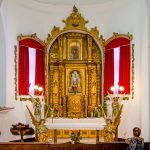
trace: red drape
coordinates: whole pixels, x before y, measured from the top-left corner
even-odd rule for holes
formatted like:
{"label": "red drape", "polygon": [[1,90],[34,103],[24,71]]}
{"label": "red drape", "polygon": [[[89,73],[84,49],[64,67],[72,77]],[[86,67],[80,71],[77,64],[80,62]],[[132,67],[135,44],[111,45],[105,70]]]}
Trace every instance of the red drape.
{"label": "red drape", "polygon": [[28,48],[31,47],[31,48],[35,48],[37,52],[36,55],[36,67],[35,80],[36,84],[43,87],[43,89],[45,84],[44,67],[45,63],[44,62],[44,45],[43,45],[37,41],[32,39],[24,39],[20,41],[19,42],[19,63],[18,80],[18,85],[19,95],[28,95],[29,93],[29,52]]}
{"label": "red drape", "polygon": [[[44,62],[45,57],[43,56],[45,56],[44,51],[38,50],[37,48],[36,53],[36,61],[35,76],[35,85],[37,85],[43,87],[44,90],[45,80],[45,60]],[[35,91],[36,96],[37,95],[40,94],[40,93]]]}
{"label": "red drape", "polygon": [[[110,87],[114,85],[114,51],[111,50],[118,47],[120,47],[120,55],[119,72],[119,86],[124,86],[126,94],[129,94],[130,92],[130,40],[125,38],[117,38],[113,40],[106,45],[105,60],[104,78],[104,93],[105,97],[107,95],[107,91],[110,91]],[[109,52],[110,51],[112,52]]]}
{"label": "red drape", "polygon": [[44,46],[40,43],[39,42],[32,39],[24,39],[19,42],[20,45],[29,47],[37,49],[44,50]]}
{"label": "red drape", "polygon": [[127,46],[120,47],[120,56],[119,71],[119,85],[124,87],[125,88],[123,92],[127,93],[125,94],[130,94],[130,45],[125,45]]}
{"label": "red drape", "polygon": [[19,95],[28,95],[29,91],[29,52],[28,47],[25,47],[20,45],[19,48],[19,59],[18,74],[18,87]]}
{"label": "red drape", "polygon": [[125,38],[117,38],[113,40],[106,45],[106,50],[112,49],[117,47],[121,47],[121,46],[130,44],[130,40],[129,40]]}
{"label": "red drape", "polygon": [[114,49],[109,49],[111,50],[106,50],[105,55],[105,61],[104,76],[104,96],[108,95],[107,94],[107,90],[109,93],[113,93],[112,92],[110,89],[110,87],[114,85]]}

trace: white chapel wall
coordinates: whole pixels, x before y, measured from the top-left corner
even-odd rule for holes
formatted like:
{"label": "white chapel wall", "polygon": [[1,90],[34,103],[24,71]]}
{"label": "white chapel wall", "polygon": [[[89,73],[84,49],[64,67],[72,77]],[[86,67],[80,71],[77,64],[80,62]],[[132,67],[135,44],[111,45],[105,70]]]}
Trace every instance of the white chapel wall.
{"label": "white chapel wall", "polygon": [[[147,9],[148,17],[148,58],[150,58],[150,1],[148,0],[146,0]],[[149,87],[150,89],[150,59],[148,59],[148,66],[149,64],[148,69],[148,74],[149,72],[148,76],[149,74],[149,79],[148,77],[149,81],[148,79],[149,85]],[[149,124],[150,122],[150,115],[149,117]],[[150,91],[149,93],[149,99],[150,97]],[[149,103],[149,108],[150,106],[150,101]],[[150,108],[149,110],[149,115],[150,113]],[[150,132],[149,130],[149,134],[150,136]]]}
{"label": "white chapel wall", "polygon": [[5,98],[6,94],[6,77],[5,79],[6,73],[6,62],[5,57],[6,59],[5,43],[5,39],[4,30],[3,23],[1,15],[1,6],[0,9],[0,106],[4,106],[6,103],[6,96]]}
{"label": "white chapel wall", "polygon": [[[142,135],[146,141],[149,141],[149,111],[148,78],[148,34],[147,17],[145,5],[144,1],[138,0],[131,1],[131,0],[116,0],[113,2],[109,2],[105,4],[89,5],[81,5],[77,7],[84,18],[90,21],[87,25],[88,29],[89,28],[97,26],[101,34],[103,34],[105,39],[109,38],[112,34],[114,32],[122,33],[126,34],[128,32],[132,33],[134,37],[133,43],[135,44],[135,96],[133,100],[125,101],[124,106],[121,123],[119,129],[119,133],[120,137],[123,137],[125,133],[127,137],[132,135],[132,129],[134,126],[138,126],[142,128]],[[72,6],[68,5],[57,5],[43,4],[30,0],[26,1],[20,0],[4,0],[2,7],[3,11],[2,14],[3,22],[0,21],[0,27],[2,23],[4,28],[6,47],[4,48],[6,52],[6,95],[6,102],[7,106],[15,107],[15,109],[8,114],[8,121],[5,126],[9,129],[4,132],[9,132],[5,136],[5,140],[10,140],[14,138],[9,131],[11,125],[20,122],[29,123],[29,118],[25,106],[25,102],[16,101],[14,94],[14,45],[17,45],[17,41],[16,37],[21,33],[26,34],[38,33],[36,34],[43,40],[47,39],[47,35],[51,30],[54,25],[62,28],[64,25],[61,20],[64,19],[70,14],[72,10]]]}

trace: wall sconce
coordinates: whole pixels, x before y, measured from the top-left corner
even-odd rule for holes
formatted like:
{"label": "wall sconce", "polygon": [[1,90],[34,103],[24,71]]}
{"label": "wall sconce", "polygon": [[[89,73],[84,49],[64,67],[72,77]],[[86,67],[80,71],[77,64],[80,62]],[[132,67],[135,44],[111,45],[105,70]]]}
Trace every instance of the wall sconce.
{"label": "wall sconce", "polygon": [[43,91],[44,93],[43,88],[43,87],[36,85],[32,86],[31,87],[30,85],[29,90],[30,95],[34,95],[34,93],[35,91],[37,95],[43,95]]}

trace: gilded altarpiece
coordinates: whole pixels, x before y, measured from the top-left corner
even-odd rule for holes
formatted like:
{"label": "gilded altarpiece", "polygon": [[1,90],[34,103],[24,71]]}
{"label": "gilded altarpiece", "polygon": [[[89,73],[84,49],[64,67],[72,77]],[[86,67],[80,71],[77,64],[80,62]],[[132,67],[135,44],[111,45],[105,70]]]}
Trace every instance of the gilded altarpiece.
{"label": "gilded altarpiece", "polygon": [[[53,35],[48,35],[47,41],[46,46],[47,44],[48,58],[48,71],[47,94],[47,100],[52,106],[56,106],[62,105],[62,110],[61,117],[76,118],[82,118],[89,117],[88,109],[89,105],[94,107],[100,105],[103,97],[102,84],[103,70],[102,65],[103,67],[104,47],[104,41],[102,37],[103,36],[99,37],[99,33],[96,27],[89,30],[86,29],[85,24],[89,21],[85,21],[83,17],[79,13],[75,6],[72,13],[67,19],[62,21],[67,25],[61,31],[58,27],[54,27],[51,33]],[[85,130],[81,132],[82,137],[91,137],[95,136],[95,131],[89,131]],[[70,137],[70,131],[64,130],[58,130],[58,137]],[[53,136],[53,132],[49,131],[51,136]]]}
{"label": "gilded altarpiece", "polygon": [[[97,106],[100,104],[102,97],[102,85],[99,83],[102,79],[102,66],[101,61],[102,63],[101,51],[97,45],[94,40],[90,35],[77,32],[69,32],[59,36],[52,44],[49,50],[49,57],[48,62],[49,73],[48,86],[49,94],[48,96],[50,104],[54,106],[61,105],[63,108],[62,117],[79,118],[88,117],[88,106]],[[88,131],[83,131],[86,132]]]}
{"label": "gilded altarpiece", "polygon": [[[62,116],[65,117],[78,118],[83,117],[87,117],[88,113],[87,112],[87,106],[96,106],[100,104],[101,99],[102,95],[101,96],[102,90],[101,85],[97,82],[101,80],[102,76],[101,57],[100,50],[94,41],[92,37],[87,34],[84,34],[76,32],[70,32],[62,35],[57,38],[52,45],[49,50],[49,86],[48,84],[49,90],[49,100],[52,105],[63,105],[63,112]],[[80,113],[82,110],[83,114]]]}

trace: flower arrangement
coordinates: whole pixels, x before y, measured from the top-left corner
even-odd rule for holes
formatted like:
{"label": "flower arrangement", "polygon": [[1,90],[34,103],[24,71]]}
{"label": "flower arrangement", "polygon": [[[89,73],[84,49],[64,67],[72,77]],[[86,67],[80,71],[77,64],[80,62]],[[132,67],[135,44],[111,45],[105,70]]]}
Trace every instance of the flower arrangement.
{"label": "flower arrangement", "polygon": [[90,116],[93,117],[94,113],[94,107],[92,106],[88,106],[88,111]]}
{"label": "flower arrangement", "polygon": [[60,117],[62,109],[62,107],[63,106],[59,105],[55,108],[57,112],[57,117]]}
{"label": "flower arrangement", "polygon": [[88,110],[89,112],[93,112],[94,111],[94,107],[92,106],[88,106]]}
{"label": "flower arrangement", "polygon": [[75,144],[79,143],[82,138],[80,135],[80,130],[78,131],[74,132],[76,131],[72,131],[71,136],[71,140],[73,144]]}
{"label": "flower arrangement", "polygon": [[57,108],[57,111],[60,113],[62,110],[62,106],[60,104]]}

